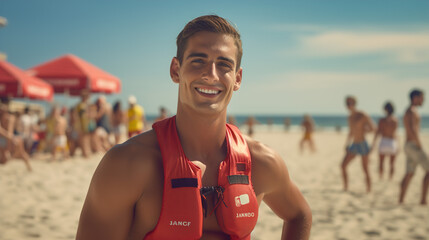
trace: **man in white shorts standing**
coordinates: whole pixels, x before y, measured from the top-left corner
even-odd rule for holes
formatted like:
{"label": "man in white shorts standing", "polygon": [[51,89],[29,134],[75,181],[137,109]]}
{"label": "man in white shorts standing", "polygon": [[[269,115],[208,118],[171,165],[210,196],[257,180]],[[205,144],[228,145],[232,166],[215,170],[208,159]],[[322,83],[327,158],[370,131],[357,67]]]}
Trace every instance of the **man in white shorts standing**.
{"label": "man in white shorts standing", "polygon": [[406,155],[406,173],[401,183],[401,186],[399,199],[399,203],[403,203],[406,192],[410,181],[413,176],[416,169],[417,165],[421,165],[426,172],[423,179],[423,183],[421,199],[420,203],[424,205],[428,204],[426,199],[429,186],[429,160],[427,155],[422,148],[422,146],[419,135],[420,123],[421,119],[418,113],[416,108],[422,105],[424,100],[424,95],[422,91],[417,89],[413,89],[410,94],[411,105],[407,109],[403,118],[404,127],[406,131],[406,141],[404,150]]}

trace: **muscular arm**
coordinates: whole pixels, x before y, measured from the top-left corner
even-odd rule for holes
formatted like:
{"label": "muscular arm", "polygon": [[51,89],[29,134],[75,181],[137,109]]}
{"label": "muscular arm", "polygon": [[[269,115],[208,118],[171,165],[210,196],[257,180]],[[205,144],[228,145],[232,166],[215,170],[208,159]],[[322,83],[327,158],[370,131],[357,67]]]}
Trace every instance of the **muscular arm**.
{"label": "muscular arm", "polygon": [[126,144],[112,148],[105,156],[104,156],[93,176],[82,211],[76,238],[77,240],[102,239],[106,240],[115,239],[126,239],[129,233],[133,217],[133,209],[136,202],[144,190],[144,179],[140,179],[143,173],[138,174],[138,169],[142,169],[138,162],[132,158],[132,149]]}
{"label": "muscular arm", "polygon": [[351,117],[349,117],[348,120],[349,131],[346,139],[346,142],[345,147],[347,151],[347,148],[350,144],[351,140],[352,142],[353,131],[353,127],[351,119]]}
{"label": "muscular arm", "polygon": [[310,208],[300,191],[290,178],[286,165],[279,155],[261,144],[252,142],[249,146],[254,164],[252,182],[255,178],[254,184],[259,186],[263,191],[264,196],[263,200],[273,211],[279,217],[284,220],[283,230],[281,239],[309,239],[310,232],[312,221],[312,216]]}
{"label": "muscular arm", "polygon": [[366,114],[364,115],[366,123],[366,129],[365,127],[366,132],[372,132],[376,130],[376,129],[375,125],[373,121],[369,115]]}

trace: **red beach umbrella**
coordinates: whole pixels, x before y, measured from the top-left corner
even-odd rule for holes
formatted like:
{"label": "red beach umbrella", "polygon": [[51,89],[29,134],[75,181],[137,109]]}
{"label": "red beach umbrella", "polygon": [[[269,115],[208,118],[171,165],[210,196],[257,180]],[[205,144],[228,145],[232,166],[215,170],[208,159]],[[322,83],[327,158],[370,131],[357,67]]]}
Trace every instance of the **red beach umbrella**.
{"label": "red beach umbrella", "polygon": [[41,64],[29,69],[29,73],[47,82],[53,86],[55,93],[68,93],[75,96],[79,95],[82,90],[86,89],[94,93],[119,93],[121,89],[121,81],[116,77],[79,58],[71,54],[68,54]]}
{"label": "red beach umbrella", "polygon": [[25,98],[50,101],[53,99],[53,90],[52,86],[45,82],[35,77],[29,75],[22,70],[15,66],[3,60],[0,60],[0,96],[2,97]]}

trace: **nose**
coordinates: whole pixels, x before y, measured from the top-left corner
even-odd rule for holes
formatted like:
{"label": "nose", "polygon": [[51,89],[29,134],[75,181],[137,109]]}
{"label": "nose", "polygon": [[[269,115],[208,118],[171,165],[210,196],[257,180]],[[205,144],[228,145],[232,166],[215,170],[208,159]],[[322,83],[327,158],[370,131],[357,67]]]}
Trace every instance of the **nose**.
{"label": "nose", "polygon": [[209,81],[218,81],[219,79],[217,72],[217,70],[215,62],[208,63],[203,74],[203,79]]}

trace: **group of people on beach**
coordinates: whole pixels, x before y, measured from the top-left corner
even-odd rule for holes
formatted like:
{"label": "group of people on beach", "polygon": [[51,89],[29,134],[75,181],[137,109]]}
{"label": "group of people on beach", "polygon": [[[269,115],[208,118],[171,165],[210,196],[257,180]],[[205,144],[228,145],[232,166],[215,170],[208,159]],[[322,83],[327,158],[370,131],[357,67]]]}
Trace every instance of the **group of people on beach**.
{"label": "group of people on beach", "polygon": [[[371,192],[371,180],[369,168],[369,153],[376,148],[378,138],[382,138],[378,144],[379,162],[378,172],[381,179],[384,171],[384,158],[390,157],[390,165],[389,178],[392,178],[394,171],[394,164],[395,158],[399,151],[399,145],[396,131],[398,127],[398,120],[393,116],[394,108],[392,103],[388,102],[384,105],[385,117],[381,118],[376,126],[368,114],[356,108],[357,103],[357,99],[351,95],[346,98],[346,106],[350,113],[348,118],[349,132],[346,142],[346,152],[341,164],[341,168],[344,190],[348,191],[348,179],[347,168],[351,161],[358,155],[362,157],[362,165],[365,177],[366,191]],[[425,171],[422,186],[422,193],[420,203],[426,206],[427,202],[427,194],[429,186],[429,159],[423,148],[421,141],[419,132],[421,119],[416,107],[423,105],[424,97],[424,92],[418,89],[414,89],[409,93],[410,104],[406,110],[403,119],[403,124],[405,131],[405,143],[404,152],[406,156],[406,172],[401,181],[399,199],[399,203],[403,203],[410,182],[419,164]],[[375,132],[373,142],[370,147],[364,136],[371,132]]]}
{"label": "group of people on beach", "polygon": [[[82,91],[79,102],[74,106],[68,108],[54,105],[46,118],[39,117],[28,105],[21,111],[10,111],[10,99],[3,97],[0,107],[0,163],[5,163],[12,157],[23,159],[27,168],[31,172],[30,158],[37,158],[38,153],[50,153],[53,161],[57,161],[59,153],[65,159],[76,154],[76,150],[80,149],[82,156],[86,158],[94,153],[107,151],[113,146],[143,132],[147,126],[143,107],[137,104],[137,100],[133,95],[128,98],[129,109],[124,110],[119,100],[112,105],[107,102],[104,95],[100,95],[91,104],[89,91]],[[167,111],[162,106],[157,121],[167,117]]]}

